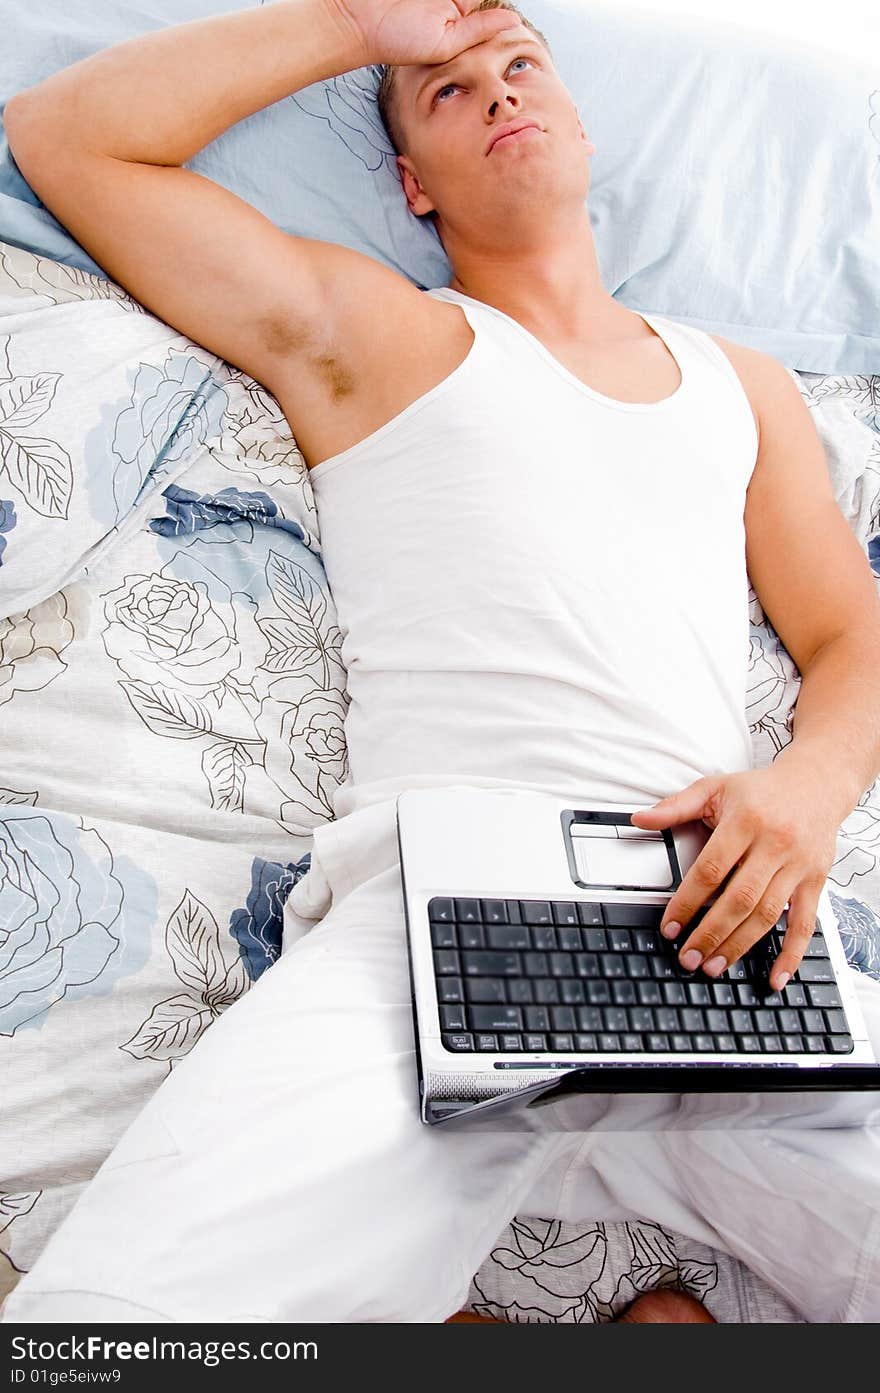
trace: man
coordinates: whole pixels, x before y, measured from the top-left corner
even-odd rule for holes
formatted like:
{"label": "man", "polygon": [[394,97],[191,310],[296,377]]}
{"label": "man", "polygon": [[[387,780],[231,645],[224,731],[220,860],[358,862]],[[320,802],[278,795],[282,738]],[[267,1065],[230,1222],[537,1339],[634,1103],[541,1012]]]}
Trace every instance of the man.
{"label": "man", "polygon": [[[779,989],[802,960],[841,824],[880,769],[880,611],[866,560],[834,502],[821,446],[790,376],[767,356],[619,305],[601,285],[586,206],[592,146],[541,36],[511,8],[449,0],[292,0],[147,35],[78,63],[11,101],[4,118],[12,152],[34,190],[104,268],[155,314],[262,381],[278,398],[311,470],[329,579],[348,637],[352,787],[341,790],[335,823],[317,829],[312,871],[291,898],[321,920],[219,1021],[155,1094],[7,1305],[6,1320],[443,1320],[465,1299],[471,1275],[515,1212],[583,1219],[647,1216],[742,1257],[811,1320],[872,1320],[880,1317],[880,1148],[870,1129],[846,1134],[442,1134],[419,1125],[402,904],[393,828],[394,795],[409,782],[517,783],[646,807],[638,823],[654,828],[701,817],[715,830],[665,912],[671,938],[727,879],[722,894],[681,947],[682,965],[719,976],[789,907],[788,932],[770,980]],[[234,122],[310,83],[374,62],[388,65],[382,99],[412,213],[432,217],[456,273],[450,287],[423,294],[390,270],[346,248],[288,237],[232,194],[180,166]],[[794,738],[769,769],[751,770],[745,714],[746,554],[754,589],[803,675]],[[858,988],[876,1049],[880,1043],[878,992],[862,978]],[[822,536],[823,568],[814,567],[814,536]]]}

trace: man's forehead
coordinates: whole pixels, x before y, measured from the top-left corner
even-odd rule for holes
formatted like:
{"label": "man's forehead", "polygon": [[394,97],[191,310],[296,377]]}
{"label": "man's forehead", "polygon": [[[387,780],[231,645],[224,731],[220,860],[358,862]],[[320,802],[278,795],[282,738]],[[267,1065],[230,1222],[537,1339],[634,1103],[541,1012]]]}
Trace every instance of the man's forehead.
{"label": "man's forehead", "polygon": [[539,49],[543,48],[542,42],[525,26],[520,24],[515,27],[503,30],[492,38],[461,52],[442,64],[407,64],[398,67],[396,78],[398,85],[416,92],[420,90],[423,83],[438,75],[475,51],[503,50],[510,47],[532,44]]}

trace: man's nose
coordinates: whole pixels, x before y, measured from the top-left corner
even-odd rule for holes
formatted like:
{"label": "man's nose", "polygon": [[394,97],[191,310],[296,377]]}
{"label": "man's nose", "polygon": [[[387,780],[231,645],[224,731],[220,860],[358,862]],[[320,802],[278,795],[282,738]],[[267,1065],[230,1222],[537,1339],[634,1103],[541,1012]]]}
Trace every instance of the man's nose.
{"label": "man's nose", "polygon": [[495,119],[501,106],[505,110],[516,109],[519,104],[519,96],[512,90],[504,89],[502,96],[497,94],[489,101],[488,112],[489,117]]}

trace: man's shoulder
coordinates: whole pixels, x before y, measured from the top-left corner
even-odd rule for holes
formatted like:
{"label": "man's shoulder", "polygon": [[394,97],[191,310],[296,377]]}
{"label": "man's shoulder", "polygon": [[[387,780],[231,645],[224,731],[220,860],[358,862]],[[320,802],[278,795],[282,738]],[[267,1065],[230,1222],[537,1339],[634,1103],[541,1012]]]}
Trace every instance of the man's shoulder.
{"label": "man's shoulder", "polygon": [[726,355],[737,374],[750,403],[759,431],[761,415],[769,410],[773,401],[778,399],[779,394],[797,390],[788,370],[779,360],[763,352],[729,340],[717,334],[707,334]]}

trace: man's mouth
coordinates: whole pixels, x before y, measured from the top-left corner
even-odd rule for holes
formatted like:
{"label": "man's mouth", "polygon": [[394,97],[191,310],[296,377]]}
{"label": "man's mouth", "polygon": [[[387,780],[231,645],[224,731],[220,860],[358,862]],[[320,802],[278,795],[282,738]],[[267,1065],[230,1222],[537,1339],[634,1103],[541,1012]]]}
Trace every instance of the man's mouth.
{"label": "man's mouth", "polygon": [[540,132],[540,127],[534,121],[510,122],[507,128],[503,127],[492,136],[486,154],[490,153],[498,146],[504,143],[512,143],[520,137],[530,133]]}

